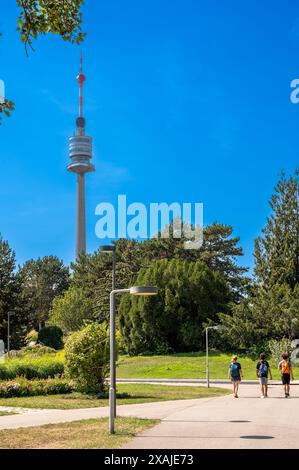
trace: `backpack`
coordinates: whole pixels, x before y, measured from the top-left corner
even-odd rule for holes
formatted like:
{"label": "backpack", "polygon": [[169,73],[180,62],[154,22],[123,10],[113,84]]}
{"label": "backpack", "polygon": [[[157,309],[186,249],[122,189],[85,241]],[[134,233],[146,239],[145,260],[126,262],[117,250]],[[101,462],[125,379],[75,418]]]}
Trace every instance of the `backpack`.
{"label": "backpack", "polygon": [[239,377],[240,373],[239,375],[239,364],[237,363],[231,363],[230,365],[231,373],[231,377]]}
{"label": "backpack", "polygon": [[261,362],[259,367],[258,376],[261,377],[267,377],[268,373],[268,367],[266,363],[265,362]]}
{"label": "backpack", "polygon": [[289,360],[283,360],[281,364],[281,370],[282,374],[290,374],[290,364]]}

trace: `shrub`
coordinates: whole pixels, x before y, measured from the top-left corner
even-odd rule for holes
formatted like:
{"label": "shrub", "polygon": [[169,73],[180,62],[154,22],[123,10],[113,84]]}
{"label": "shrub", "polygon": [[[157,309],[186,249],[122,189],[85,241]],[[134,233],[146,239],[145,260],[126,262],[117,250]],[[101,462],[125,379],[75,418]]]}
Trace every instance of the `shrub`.
{"label": "shrub", "polygon": [[38,335],[38,343],[40,343],[44,345],[55,349],[56,350],[62,349],[63,347],[63,334],[62,330],[58,326],[52,325],[45,327],[41,329]]}
{"label": "shrub", "polygon": [[35,345],[27,346],[17,351],[11,351],[9,355],[7,354],[6,358],[7,357],[12,357],[23,358],[36,357],[53,354],[55,354],[58,352],[54,349],[46,346],[44,346],[41,344],[33,344]]}
{"label": "shrub", "polygon": [[286,351],[290,356],[294,348],[291,345],[292,341],[288,338],[284,338],[280,340],[271,340],[268,342],[272,357],[275,361],[275,362],[277,366],[281,359],[281,354]]}
{"label": "shrub", "polygon": [[26,335],[25,340],[26,345],[30,345],[28,344],[32,342],[37,342],[38,338],[38,332],[36,330],[32,330]]}
{"label": "shrub", "polygon": [[58,379],[58,378],[42,380],[29,380],[21,377],[11,381],[0,382],[0,397],[3,398],[18,397],[33,396],[42,395],[65,394],[71,393],[73,390],[73,383],[64,379]]}
{"label": "shrub", "polygon": [[271,356],[271,352],[268,341],[265,340],[251,346],[247,352],[247,354],[251,359],[255,360],[259,358],[260,354],[264,353],[267,357],[270,357]]}
{"label": "shrub", "polygon": [[28,357],[7,359],[4,364],[0,364],[0,380],[10,380],[20,376],[22,376],[30,380],[35,378],[44,379],[51,378],[62,375],[64,371],[64,364],[62,359],[50,356],[34,357],[30,356]]}
{"label": "shrub", "polygon": [[70,335],[66,342],[65,349],[65,361],[66,373],[70,378],[75,379],[80,390],[87,393],[99,393],[105,391],[105,380],[107,376],[109,368],[109,338],[107,330],[107,324],[90,323],[81,330]]}

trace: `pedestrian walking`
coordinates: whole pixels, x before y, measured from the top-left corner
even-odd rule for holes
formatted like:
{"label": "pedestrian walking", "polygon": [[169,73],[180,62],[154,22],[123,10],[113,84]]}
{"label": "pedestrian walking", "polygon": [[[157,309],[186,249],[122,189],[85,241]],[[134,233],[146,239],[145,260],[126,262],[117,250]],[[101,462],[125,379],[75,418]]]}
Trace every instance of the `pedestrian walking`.
{"label": "pedestrian walking", "polygon": [[294,379],[291,362],[289,358],[289,357],[288,353],[283,353],[282,355],[282,359],[279,364],[278,368],[281,374],[282,383],[284,388],[285,398],[289,398],[290,394],[290,379],[294,380]]}
{"label": "pedestrian walking", "polygon": [[272,379],[272,374],[269,363],[266,359],[266,355],[262,353],[261,355],[260,353],[260,359],[256,365],[256,374],[259,380],[261,387],[261,398],[267,398],[268,396],[268,378],[269,376],[271,381]]}
{"label": "pedestrian walking", "polygon": [[241,381],[241,376],[243,379],[243,374],[241,365],[238,361],[238,356],[234,355],[230,364],[228,372],[228,377],[231,381],[233,385],[233,394],[235,398],[238,398],[238,392],[239,384]]}

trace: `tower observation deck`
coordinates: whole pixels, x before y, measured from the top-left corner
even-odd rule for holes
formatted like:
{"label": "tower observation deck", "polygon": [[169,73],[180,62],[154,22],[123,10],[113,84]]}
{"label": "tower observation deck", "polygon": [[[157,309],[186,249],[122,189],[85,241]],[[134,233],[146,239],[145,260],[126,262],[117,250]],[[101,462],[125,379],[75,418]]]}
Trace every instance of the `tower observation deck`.
{"label": "tower observation deck", "polygon": [[81,52],[80,63],[80,71],[77,77],[77,81],[79,86],[79,116],[76,120],[76,134],[69,139],[69,156],[71,161],[67,167],[67,170],[77,174],[77,198],[76,231],[76,258],[78,259],[81,253],[86,252],[86,225],[85,202],[85,173],[87,173],[95,171],[95,166],[91,163],[92,155],[92,138],[85,135],[85,128],[86,122],[83,116],[83,86],[86,78],[83,72],[83,58]]}

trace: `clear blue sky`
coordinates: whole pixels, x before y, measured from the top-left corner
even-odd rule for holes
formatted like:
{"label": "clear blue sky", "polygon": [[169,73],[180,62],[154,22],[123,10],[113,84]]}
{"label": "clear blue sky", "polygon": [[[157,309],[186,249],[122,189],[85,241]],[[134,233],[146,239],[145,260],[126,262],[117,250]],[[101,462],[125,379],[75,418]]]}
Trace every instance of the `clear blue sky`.
{"label": "clear blue sky", "polygon": [[[291,174],[298,162],[299,142],[299,106],[290,102],[290,80],[299,77],[299,7],[297,1],[265,0],[183,0],[108,0],[86,0],[84,11],[84,28],[88,35],[83,47],[87,79],[85,92],[87,131],[94,138],[94,162],[98,170],[87,177],[87,238],[88,252],[96,249],[100,242],[95,235],[95,206],[102,201],[115,203],[118,194],[127,194],[128,202],[204,202],[204,224],[216,221],[232,225],[236,236],[240,236],[245,255],[241,263],[253,267],[253,242],[261,230],[269,213],[268,201],[282,169]],[[68,137],[73,134],[77,108],[77,75],[80,49],[50,35],[38,40],[28,59],[15,29],[17,13],[16,2],[10,0],[1,5],[0,78],[5,80],[7,97],[16,101],[16,111],[0,128],[1,181],[0,186],[0,231],[16,252],[18,262],[54,253],[68,263],[74,258],[76,177],[65,170],[68,160]]]}

